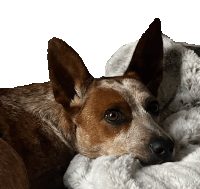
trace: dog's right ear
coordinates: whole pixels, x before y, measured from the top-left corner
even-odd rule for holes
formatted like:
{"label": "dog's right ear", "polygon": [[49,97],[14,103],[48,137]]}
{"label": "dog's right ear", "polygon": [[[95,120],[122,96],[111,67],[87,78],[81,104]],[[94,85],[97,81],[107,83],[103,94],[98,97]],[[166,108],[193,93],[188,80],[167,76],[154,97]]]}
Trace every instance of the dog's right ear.
{"label": "dog's right ear", "polygon": [[92,75],[89,73],[87,69],[79,55],[69,45],[62,40],[55,37],[48,41],[48,62],[49,74],[53,89],[54,96],[56,101],[61,104],[62,104],[65,109],[69,108],[71,100],[74,99],[74,96],[81,93],[81,91],[85,85],[87,83],[93,79]]}

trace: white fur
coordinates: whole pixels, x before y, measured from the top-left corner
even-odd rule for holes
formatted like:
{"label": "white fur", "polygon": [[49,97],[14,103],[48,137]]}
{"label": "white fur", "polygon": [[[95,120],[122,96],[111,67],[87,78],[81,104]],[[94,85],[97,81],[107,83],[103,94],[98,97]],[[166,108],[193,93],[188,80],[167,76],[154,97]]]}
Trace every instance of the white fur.
{"label": "white fur", "polygon": [[[68,188],[81,189],[103,189],[107,188],[112,189],[146,189],[150,188],[163,189],[171,188],[186,189],[196,189],[200,188],[200,109],[199,105],[200,101],[200,59],[193,51],[186,48],[180,44],[174,42],[165,36],[163,36],[164,48],[164,79],[159,90],[159,99],[163,108],[171,99],[172,101],[164,111],[164,112],[167,117],[163,124],[164,128],[176,142],[176,154],[174,162],[170,162],[159,165],[155,165],[144,167],[142,167],[139,161],[129,154],[121,157],[113,156],[103,156],[96,159],[90,159],[79,154],[73,159],[64,177],[64,183]],[[106,68],[106,76],[122,75],[128,65],[136,44],[137,42],[122,46],[112,57],[108,62]]]}

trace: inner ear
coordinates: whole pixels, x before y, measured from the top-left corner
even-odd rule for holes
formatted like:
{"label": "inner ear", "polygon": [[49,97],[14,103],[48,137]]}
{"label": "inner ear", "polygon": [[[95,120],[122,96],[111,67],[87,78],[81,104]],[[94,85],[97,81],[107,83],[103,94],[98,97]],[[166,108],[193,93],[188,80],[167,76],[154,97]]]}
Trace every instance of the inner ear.
{"label": "inner ear", "polygon": [[75,95],[76,95],[80,96],[81,94],[82,89],[88,86],[89,82],[91,82],[93,79],[92,75],[89,73],[81,58],[77,52],[65,42],[62,40],[57,38],[53,38],[49,41],[48,46],[48,63],[50,80],[52,84],[54,96],[56,101],[61,104],[66,108],[66,109],[70,107],[70,103],[72,99],[74,99]]}
{"label": "inner ear", "polygon": [[161,23],[160,21],[157,17],[150,25],[149,27],[140,39],[137,45],[129,65],[124,75],[125,76],[127,76],[136,75],[139,80],[144,84],[146,85],[149,90],[153,95],[157,96],[158,89],[162,80],[163,74],[163,69],[162,71],[163,63],[163,43],[162,38]]}

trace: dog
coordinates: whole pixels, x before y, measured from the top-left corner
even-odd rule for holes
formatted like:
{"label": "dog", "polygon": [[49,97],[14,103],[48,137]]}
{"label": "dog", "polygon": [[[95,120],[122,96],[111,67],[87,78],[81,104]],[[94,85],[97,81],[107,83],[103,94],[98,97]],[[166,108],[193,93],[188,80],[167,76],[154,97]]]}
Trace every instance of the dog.
{"label": "dog", "polygon": [[[4,172],[9,171],[10,177],[18,178],[18,182],[24,182],[27,187],[25,180],[27,176],[31,189],[53,189],[64,188],[63,181],[63,176],[70,162],[77,153],[79,153],[90,158],[96,158],[103,155],[114,155],[121,156],[127,154],[132,154],[139,159],[142,165],[160,164],[164,162],[172,160],[175,152],[174,147],[174,143],[168,135],[159,125],[159,104],[156,98],[159,86],[162,80],[163,74],[162,68],[163,52],[163,45],[160,19],[156,18],[150,25],[139,41],[129,65],[123,76],[94,78],[88,71],[79,55],[66,43],[62,40],[54,37],[48,42],[48,65],[50,81],[42,84],[33,84],[26,86],[9,89],[0,89],[0,135],[2,142],[2,146],[9,151],[16,154],[19,160],[16,165],[20,171],[12,170],[12,163],[0,171]],[[2,159],[3,153],[0,157],[0,165],[3,165],[10,153],[7,152]],[[3,186],[3,181],[0,182],[1,186]]]}

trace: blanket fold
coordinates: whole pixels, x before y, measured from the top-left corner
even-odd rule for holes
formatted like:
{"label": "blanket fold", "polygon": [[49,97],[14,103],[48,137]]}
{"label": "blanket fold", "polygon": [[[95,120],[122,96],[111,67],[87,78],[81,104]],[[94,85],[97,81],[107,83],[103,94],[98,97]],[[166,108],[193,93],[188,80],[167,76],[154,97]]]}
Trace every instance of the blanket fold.
{"label": "blanket fold", "polygon": [[72,161],[71,164],[76,165],[75,167],[71,166],[68,170],[65,176],[66,180],[64,179],[65,184],[69,189],[73,188],[80,189],[103,189],[107,188],[112,189],[149,189],[147,188],[156,189],[165,189],[169,188],[171,189],[175,188],[186,189],[195,189],[200,188],[200,148],[196,148],[196,149],[181,161],[177,162],[168,162],[160,165],[156,165],[144,167],[141,166],[140,162],[130,155],[126,155],[121,157],[113,156],[103,156],[98,158],[94,160],[90,160],[90,159],[81,155],[77,155]]}

